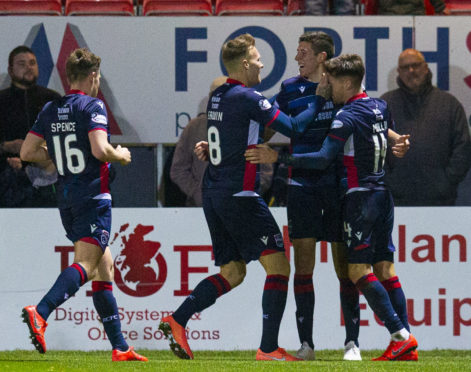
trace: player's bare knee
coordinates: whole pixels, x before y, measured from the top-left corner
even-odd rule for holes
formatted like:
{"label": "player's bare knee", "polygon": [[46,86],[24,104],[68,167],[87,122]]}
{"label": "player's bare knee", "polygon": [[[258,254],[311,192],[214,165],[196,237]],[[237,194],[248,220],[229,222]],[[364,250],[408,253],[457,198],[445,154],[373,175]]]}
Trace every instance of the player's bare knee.
{"label": "player's bare knee", "polygon": [[311,262],[311,260],[307,259],[308,260],[298,259],[300,260],[295,260],[295,274],[304,275],[306,275],[313,274],[315,266],[315,262]]}
{"label": "player's bare knee", "polygon": [[379,281],[384,281],[396,276],[396,275],[393,262],[386,261],[382,261],[373,265],[373,271]]}
{"label": "player's bare knee", "polygon": [[242,283],[246,275],[246,267],[245,262],[242,261],[236,262],[233,261],[228,264],[221,266],[220,274],[228,281],[232,288],[234,288]]}

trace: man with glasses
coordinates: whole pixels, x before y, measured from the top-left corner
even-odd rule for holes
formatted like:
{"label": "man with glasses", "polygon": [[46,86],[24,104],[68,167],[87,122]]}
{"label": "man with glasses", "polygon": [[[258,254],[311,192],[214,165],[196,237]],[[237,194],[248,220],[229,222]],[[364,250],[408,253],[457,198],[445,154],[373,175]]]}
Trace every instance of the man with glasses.
{"label": "man with glasses", "polygon": [[411,137],[411,145],[408,155],[403,159],[389,156],[386,158],[387,180],[397,206],[439,206],[454,205],[457,195],[458,184],[462,181],[471,165],[471,145],[468,124],[463,106],[454,96],[431,85],[432,74],[421,52],[414,49],[406,49],[399,55],[398,66],[397,89],[385,93],[382,97],[388,104],[396,124],[396,131],[400,133],[409,133]]}

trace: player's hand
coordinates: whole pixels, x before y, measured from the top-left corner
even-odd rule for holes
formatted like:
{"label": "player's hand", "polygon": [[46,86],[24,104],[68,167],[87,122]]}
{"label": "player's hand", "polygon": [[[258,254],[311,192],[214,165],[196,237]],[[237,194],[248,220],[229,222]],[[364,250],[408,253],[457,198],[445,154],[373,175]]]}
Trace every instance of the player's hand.
{"label": "player's hand", "polygon": [[267,145],[263,144],[258,144],[255,148],[247,149],[244,154],[246,160],[252,164],[271,163],[277,162],[278,158],[278,152],[273,149]]}
{"label": "player's hand", "polygon": [[209,145],[207,141],[201,141],[197,143],[196,144],[194,148],[194,152],[197,157],[200,161],[208,161],[209,159]]}
{"label": "player's hand", "polygon": [[391,149],[393,154],[397,157],[399,158],[403,158],[406,154],[410,147],[410,140],[409,142],[410,135],[400,135],[395,141],[395,142]]}
{"label": "player's hand", "polygon": [[119,145],[118,145],[115,150],[118,152],[121,157],[121,161],[120,159],[119,162],[121,165],[126,165],[130,163],[131,161],[131,154],[127,147],[122,147]]}
{"label": "player's hand", "polygon": [[332,89],[330,84],[328,81],[327,74],[323,73],[320,80],[316,90],[316,95],[322,96],[323,97],[327,100],[331,99],[332,93]]}
{"label": "player's hand", "polygon": [[22,162],[20,158],[18,157],[9,157],[5,160],[7,160],[8,165],[12,168],[16,170],[18,170],[22,169]]}

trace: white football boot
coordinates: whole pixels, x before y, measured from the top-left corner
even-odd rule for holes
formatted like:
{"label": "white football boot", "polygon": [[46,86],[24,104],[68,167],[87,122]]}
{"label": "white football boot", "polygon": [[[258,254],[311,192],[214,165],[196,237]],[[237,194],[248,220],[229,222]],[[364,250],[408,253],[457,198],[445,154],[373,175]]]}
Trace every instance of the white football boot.
{"label": "white football boot", "polygon": [[362,360],[360,352],[360,350],[353,341],[349,341],[345,346],[345,348],[343,360],[350,361],[360,361]]}

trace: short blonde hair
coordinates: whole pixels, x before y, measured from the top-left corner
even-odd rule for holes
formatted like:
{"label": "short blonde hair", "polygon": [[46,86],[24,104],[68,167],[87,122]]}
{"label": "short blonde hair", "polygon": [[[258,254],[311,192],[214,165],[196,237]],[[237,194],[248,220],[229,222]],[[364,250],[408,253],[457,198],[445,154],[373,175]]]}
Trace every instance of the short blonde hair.
{"label": "short blonde hair", "polygon": [[248,55],[250,49],[255,46],[255,40],[252,35],[247,33],[238,36],[235,38],[230,40],[225,43],[222,48],[222,59],[223,63],[227,70],[232,70],[235,62]]}

